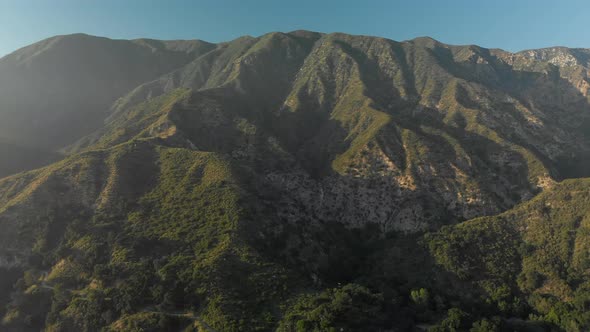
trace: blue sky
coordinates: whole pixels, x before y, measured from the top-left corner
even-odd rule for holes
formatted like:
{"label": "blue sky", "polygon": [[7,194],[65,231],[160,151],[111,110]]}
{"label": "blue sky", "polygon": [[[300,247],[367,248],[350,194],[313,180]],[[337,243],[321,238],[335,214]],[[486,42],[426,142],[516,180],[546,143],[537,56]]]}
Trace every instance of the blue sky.
{"label": "blue sky", "polygon": [[287,31],[303,29],[325,32],[340,32],[381,36],[397,40],[405,40],[420,36],[429,36],[444,42],[454,44],[476,44],[486,47],[495,47],[513,51],[559,45],[590,48],[589,18],[590,14],[590,0],[370,0],[193,0],[93,0],[0,0],[0,55],[4,55],[26,45],[54,35],[80,32],[113,38],[201,39],[214,42],[230,40],[242,35],[259,35],[272,31]]}

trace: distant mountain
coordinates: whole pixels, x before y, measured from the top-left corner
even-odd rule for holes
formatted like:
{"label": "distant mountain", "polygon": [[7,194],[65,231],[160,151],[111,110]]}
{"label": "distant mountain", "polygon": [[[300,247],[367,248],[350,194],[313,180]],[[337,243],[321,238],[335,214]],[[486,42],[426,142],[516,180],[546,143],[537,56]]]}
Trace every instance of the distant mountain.
{"label": "distant mountain", "polygon": [[80,34],[54,37],[21,49],[5,57],[0,60],[0,130],[1,138],[19,142],[26,145],[51,149],[58,149],[99,128],[107,115],[111,104],[118,98],[142,83],[156,78],[161,75],[187,63],[195,57],[211,49],[213,45],[199,41],[193,41],[113,40]]}
{"label": "distant mountain", "polygon": [[[587,50],[558,48],[512,53],[473,46],[450,46],[426,37],[400,42],[374,37],[297,31],[242,38],[214,45],[198,41],[115,41],[82,35],[58,37],[30,46],[0,60],[0,134],[15,143],[67,154],[62,161],[0,180],[0,298],[3,328],[17,330],[80,331],[111,330],[283,330],[413,330],[419,326],[442,330],[481,331],[543,329],[583,330],[590,327],[587,311],[584,229],[590,157],[590,64]],[[51,158],[9,166],[4,174],[39,167]],[[59,76],[59,84],[48,83]]]}

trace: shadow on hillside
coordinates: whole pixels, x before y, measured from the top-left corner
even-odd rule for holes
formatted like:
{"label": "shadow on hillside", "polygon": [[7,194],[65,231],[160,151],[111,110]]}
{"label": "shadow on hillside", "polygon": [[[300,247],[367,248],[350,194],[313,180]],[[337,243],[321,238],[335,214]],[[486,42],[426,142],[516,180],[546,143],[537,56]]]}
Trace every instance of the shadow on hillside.
{"label": "shadow on hillside", "polygon": [[[559,179],[582,177],[590,177],[590,168],[586,167],[590,159],[590,99],[585,96],[568,80],[560,76],[560,69],[556,66],[547,63],[542,70],[533,72],[514,68],[492,54],[486,49],[476,48],[478,55],[488,63],[480,63],[476,60],[459,62],[453,61],[453,55],[449,49],[439,47],[432,50],[432,54],[446,70],[455,76],[470,82],[476,83],[510,96],[532,110],[540,110],[546,116],[543,120],[548,136],[564,128],[575,138],[573,142],[580,142],[579,146],[566,151],[559,151],[558,155],[551,159],[538,148],[546,144],[554,144],[541,137],[535,137],[534,131],[540,129],[533,126],[529,128],[525,127],[527,137],[511,130],[511,123],[506,123],[496,129],[502,137],[523,147],[535,154],[545,165],[548,169],[558,171],[551,175]],[[502,103],[491,110],[501,114],[489,114],[499,119],[505,111],[519,123],[528,123],[522,112],[516,109],[512,103]],[[532,146],[526,142],[536,138],[541,144]],[[478,108],[477,103],[467,101],[467,106]],[[534,102],[529,101],[534,97]]]}
{"label": "shadow on hillside", "polygon": [[[519,306],[504,312],[499,309],[497,300],[491,292],[479,286],[478,281],[497,282],[486,270],[485,261],[479,256],[469,257],[470,267],[474,272],[469,278],[461,277],[440,265],[433,256],[432,250],[438,250],[442,248],[429,248],[429,241],[421,234],[390,233],[384,237],[379,228],[374,225],[368,225],[363,228],[349,229],[338,222],[318,224],[280,225],[282,231],[278,233],[268,234],[263,238],[251,239],[252,246],[272,261],[299,275],[299,289],[292,289],[292,294],[316,292],[349,284],[362,285],[383,296],[385,305],[382,309],[392,320],[393,326],[413,326],[418,323],[434,323],[442,318],[450,308],[460,308],[474,315],[527,318]],[[510,296],[521,297],[515,279],[501,281],[508,286]],[[428,292],[424,303],[416,303],[411,294],[423,288]],[[454,252],[455,255],[475,255],[466,246],[463,252]],[[516,269],[520,270],[520,260]],[[451,259],[462,259],[458,256]],[[477,246],[477,242],[470,245]]]}

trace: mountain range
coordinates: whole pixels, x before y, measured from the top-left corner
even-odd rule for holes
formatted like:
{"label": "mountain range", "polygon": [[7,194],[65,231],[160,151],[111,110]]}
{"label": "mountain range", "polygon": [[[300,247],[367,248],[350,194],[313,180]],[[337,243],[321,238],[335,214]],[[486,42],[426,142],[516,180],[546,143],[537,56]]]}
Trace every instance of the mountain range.
{"label": "mountain range", "polygon": [[590,49],[550,48],[513,53],[474,46],[453,46],[426,37],[401,42],[375,37],[297,31],[244,37],[217,45],[203,41],[113,40],[80,34],[54,37],[18,50],[0,60],[0,315],[3,329],[11,331],[257,331],[470,331],[582,331],[590,328],[590,210],[590,75]]}

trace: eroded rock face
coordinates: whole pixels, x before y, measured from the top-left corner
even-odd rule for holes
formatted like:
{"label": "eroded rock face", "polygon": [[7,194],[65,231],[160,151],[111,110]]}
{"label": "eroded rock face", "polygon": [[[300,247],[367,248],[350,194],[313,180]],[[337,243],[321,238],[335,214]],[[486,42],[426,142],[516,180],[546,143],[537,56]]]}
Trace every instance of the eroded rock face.
{"label": "eroded rock face", "polygon": [[535,50],[528,50],[513,54],[511,53],[498,53],[500,58],[517,68],[535,71],[548,69],[539,64],[550,64],[558,68],[560,76],[568,81],[586,98],[589,92],[590,66],[590,51],[587,49],[571,49],[563,47],[548,48]]}
{"label": "eroded rock face", "polygon": [[577,66],[582,66],[588,68],[590,65],[590,52],[586,49],[571,49],[563,47],[551,47],[553,48],[548,48],[536,50],[531,50],[520,52],[524,55],[536,59],[534,60],[545,61],[554,64],[560,67]]}
{"label": "eroded rock face", "polygon": [[[264,181],[278,193],[276,203],[278,217],[282,220],[293,223],[306,223],[339,222],[353,228],[362,227],[368,224],[377,224],[385,234],[390,231],[413,232],[437,228],[444,224],[500,212],[503,206],[510,206],[532,197],[536,189],[532,187],[524,189],[509,184],[509,180],[499,173],[494,186],[485,186],[474,183],[474,179],[469,175],[474,170],[452,163],[419,165],[415,173],[402,171],[384,154],[366,152],[359,162],[362,166],[357,169],[353,168],[342,174],[327,176],[321,179],[313,178],[303,171],[294,173],[276,172],[267,175]],[[498,155],[496,162],[501,165],[511,162]],[[522,163],[506,167],[523,168]]]}

